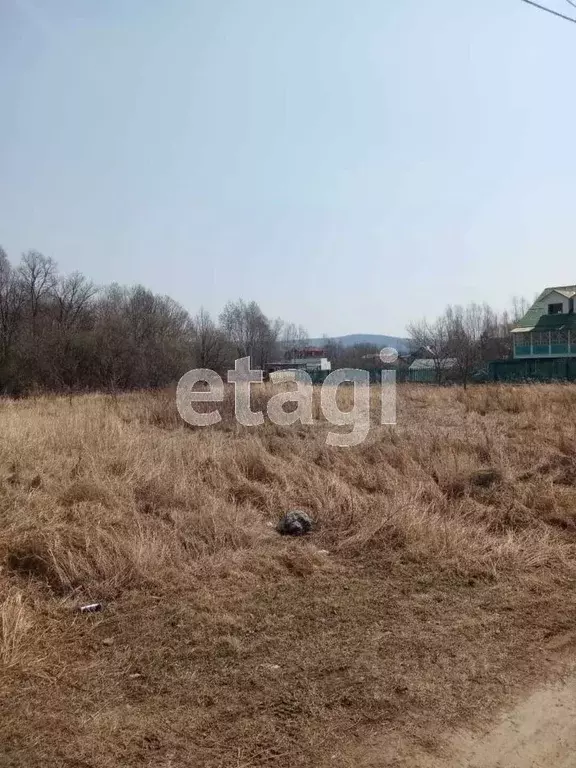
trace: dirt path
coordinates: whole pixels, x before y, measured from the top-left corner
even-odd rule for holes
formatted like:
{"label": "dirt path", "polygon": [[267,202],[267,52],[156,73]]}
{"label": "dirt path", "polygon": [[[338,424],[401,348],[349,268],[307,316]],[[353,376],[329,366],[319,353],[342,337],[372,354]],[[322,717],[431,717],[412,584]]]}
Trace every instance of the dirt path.
{"label": "dirt path", "polygon": [[576,764],[576,678],[572,677],[569,681],[538,690],[514,709],[502,716],[499,722],[489,731],[483,735],[461,735],[454,738],[448,750],[451,756],[443,759],[426,758],[419,764],[423,768],[574,768]]}
{"label": "dirt path", "polygon": [[389,733],[385,740],[355,750],[339,763],[334,762],[337,756],[333,755],[332,765],[359,768],[576,768],[576,676],[573,672],[560,682],[540,688],[513,708],[505,712],[488,730],[457,733],[448,738],[434,754],[406,744],[401,734]]}

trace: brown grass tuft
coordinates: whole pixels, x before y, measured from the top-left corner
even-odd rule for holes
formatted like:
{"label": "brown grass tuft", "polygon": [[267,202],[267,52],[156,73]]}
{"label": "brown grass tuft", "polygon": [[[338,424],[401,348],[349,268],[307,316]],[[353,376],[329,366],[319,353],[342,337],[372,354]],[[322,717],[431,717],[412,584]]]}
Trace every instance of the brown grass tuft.
{"label": "brown grass tuft", "polygon": [[23,603],[22,594],[19,590],[11,589],[0,604],[0,667],[5,669],[19,665],[26,665],[26,653],[24,647],[25,637],[31,627],[31,622]]}
{"label": "brown grass tuft", "polygon": [[103,483],[86,478],[78,478],[71,482],[60,496],[60,503],[65,506],[72,506],[79,503],[88,502],[98,503],[107,506],[113,503],[113,499],[108,488],[105,487]]}

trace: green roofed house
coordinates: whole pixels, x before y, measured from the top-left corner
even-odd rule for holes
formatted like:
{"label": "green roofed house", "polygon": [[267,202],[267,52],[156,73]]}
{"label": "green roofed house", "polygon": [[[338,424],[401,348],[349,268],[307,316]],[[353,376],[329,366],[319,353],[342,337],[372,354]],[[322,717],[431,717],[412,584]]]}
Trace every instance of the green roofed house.
{"label": "green roofed house", "polygon": [[576,286],[546,287],[526,314],[512,331],[514,359],[535,359],[576,356],[576,315],[574,311],[574,300],[576,296]]}
{"label": "green roofed house", "polygon": [[439,383],[447,379],[451,378],[451,374],[455,371],[457,361],[453,358],[449,358],[442,360],[437,360],[426,358],[416,358],[409,367],[409,381],[424,383]]}

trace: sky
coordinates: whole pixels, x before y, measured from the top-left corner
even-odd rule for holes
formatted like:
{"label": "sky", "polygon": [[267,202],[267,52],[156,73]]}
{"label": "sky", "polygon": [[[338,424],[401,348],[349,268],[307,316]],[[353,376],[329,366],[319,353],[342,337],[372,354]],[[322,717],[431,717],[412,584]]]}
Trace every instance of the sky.
{"label": "sky", "polygon": [[[576,155],[571,134],[575,124],[576,26],[514,0],[141,0],[0,0],[0,242],[15,263],[31,247],[55,259],[63,273],[79,270],[98,283],[140,284],[173,297],[194,315],[202,305],[216,316],[228,299],[256,300],[267,315],[303,324],[312,336],[369,333],[404,335],[408,322],[440,314],[446,305],[485,301],[503,310],[515,295],[531,298],[546,286],[576,283]],[[548,6],[576,16],[576,10],[563,0],[549,0]]]}

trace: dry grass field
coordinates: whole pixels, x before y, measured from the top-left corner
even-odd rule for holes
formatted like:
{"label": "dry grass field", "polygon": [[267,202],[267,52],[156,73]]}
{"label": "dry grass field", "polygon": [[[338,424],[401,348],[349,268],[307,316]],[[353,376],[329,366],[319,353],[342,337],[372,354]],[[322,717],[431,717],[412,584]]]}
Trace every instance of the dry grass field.
{"label": "dry grass field", "polygon": [[[549,675],[559,651],[571,646],[576,628],[576,387],[559,385],[512,387],[438,388],[410,385],[399,387],[397,428],[375,426],[366,442],[352,449],[325,446],[326,426],[240,428],[228,418],[215,428],[193,429],[179,420],[172,393],[41,398],[0,402],[0,767],[5,768],[161,768],[340,767],[405,765],[391,745],[414,743],[434,754],[445,733],[495,711],[507,698]],[[294,507],[308,510],[318,521],[317,531],[303,538],[280,537],[273,528],[281,514]],[[78,605],[103,600],[103,613],[79,615]]]}

